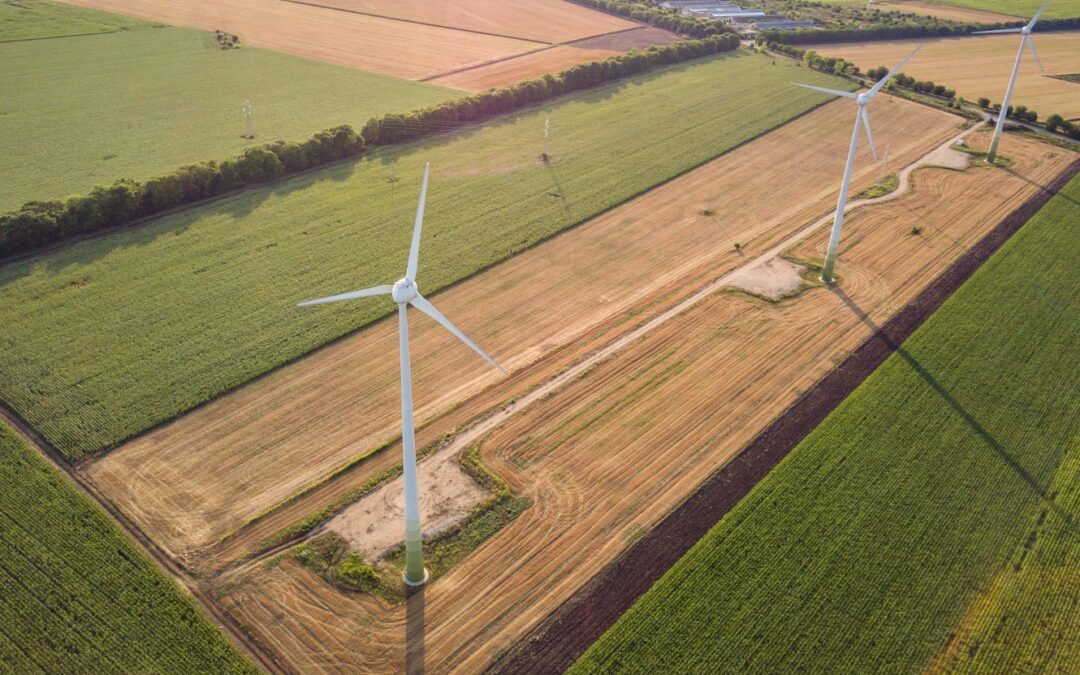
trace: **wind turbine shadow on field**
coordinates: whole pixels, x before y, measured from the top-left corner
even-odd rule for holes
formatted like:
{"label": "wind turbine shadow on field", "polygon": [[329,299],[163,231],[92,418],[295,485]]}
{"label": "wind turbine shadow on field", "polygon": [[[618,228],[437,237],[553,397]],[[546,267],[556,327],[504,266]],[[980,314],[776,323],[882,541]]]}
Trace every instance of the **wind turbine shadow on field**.
{"label": "wind turbine shadow on field", "polygon": [[405,669],[406,675],[422,675],[425,671],[425,587],[407,587],[406,612]]}
{"label": "wind turbine shadow on field", "polygon": [[1008,450],[998,439],[994,436],[916,359],[901,345],[897,343],[839,287],[830,286],[829,290],[844,303],[853,314],[873,331],[873,338],[882,341],[893,352],[907,363],[945,402],[970,428],[979,437],[1018,475],[1047,506],[1050,510],[1063,519],[1070,531],[1076,531],[1075,524],[1070,514],[1057,503],[1049,493]]}
{"label": "wind turbine shadow on field", "polygon": [[1050,194],[1068,201],[1077,206],[1080,206],[1080,202],[1064,192],[1059,190],[1054,190],[1023,175],[1010,167],[1004,167],[1004,170],[1013,176],[1039,189],[1041,192]]}

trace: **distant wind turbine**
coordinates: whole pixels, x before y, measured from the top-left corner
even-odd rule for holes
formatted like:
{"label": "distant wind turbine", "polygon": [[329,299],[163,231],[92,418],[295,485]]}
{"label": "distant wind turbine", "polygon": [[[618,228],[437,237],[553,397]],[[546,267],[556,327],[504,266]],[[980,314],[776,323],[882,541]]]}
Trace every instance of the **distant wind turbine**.
{"label": "distant wind turbine", "polygon": [[1036,23],[1047,8],[1050,0],[1046,0],[1044,4],[1027,25],[1017,28],[1011,28],[976,32],[972,34],[988,34],[1019,33],[1023,36],[1001,106],[987,158],[988,163],[994,162],[1014,87],[1020,66],[1025,46],[1030,49],[1041,71],[1044,70],[1030,34]]}
{"label": "distant wind turbine", "polygon": [[407,308],[410,304],[429,316],[502,372],[503,368],[464,334],[419,293],[415,280],[430,165],[425,165],[424,173],[405,276],[392,285],[384,285],[322,298],[301,303],[297,306],[323,304],[389,294],[398,305],[402,422],[403,470],[405,501],[405,544],[406,558],[404,580],[409,586],[421,586],[427,581],[427,574],[423,562],[414,429],[414,415],[412,398],[410,353],[408,331]]}
{"label": "distant wind turbine", "polygon": [[865,130],[875,161],[877,161],[877,155],[872,134],[870,120],[866,108],[869,102],[904,65],[921,49],[921,45],[910,54],[876,83],[868,92],[859,94],[798,83],[793,83],[794,85],[838,96],[855,99],[859,107],[857,113],[833,225],[821,277],[827,283],[832,283],[835,263],[854,162],[857,150],[860,126]]}

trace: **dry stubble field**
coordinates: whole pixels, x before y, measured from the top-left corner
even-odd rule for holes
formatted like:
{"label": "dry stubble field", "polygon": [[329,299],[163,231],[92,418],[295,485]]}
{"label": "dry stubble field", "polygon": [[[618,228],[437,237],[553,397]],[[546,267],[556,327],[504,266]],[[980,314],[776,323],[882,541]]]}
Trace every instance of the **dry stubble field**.
{"label": "dry stubble field", "polygon": [[872,3],[874,8],[884,11],[892,10],[936,17],[941,19],[965,23],[984,23],[989,24],[1016,21],[1019,17],[982,10],[913,0],[905,0],[897,2]]}
{"label": "dry stubble field", "polygon": [[135,16],[171,24],[209,30],[221,29],[239,35],[242,43],[395,76],[421,80],[446,78],[446,85],[472,91],[501,86],[555,72],[581,62],[625,52],[631,48],[672,42],[677,36],[562,0],[465,0],[461,2],[422,0],[273,0],[217,0],[211,4],[194,0],[65,0],[73,4]]}
{"label": "dry stubble field", "polygon": [[[706,264],[718,276],[741,262],[732,245],[740,240],[751,254],[777,242],[830,208],[846,151],[850,109],[834,102],[627,204],[509,260],[434,297],[438,307],[515,375],[505,388],[484,391],[504,378],[422,315],[414,314],[411,325],[417,419],[419,427],[467,399],[484,392],[482,407],[450,415],[430,430],[421,428],[419,448],[478,414],[513,397],[521,377],[546,379],[552,372],[525,368],[611,319],[634,313],[658,290],[681,287],[684,276]],[[156,541],[181,560],[194,564],[202,551],[235,530],[399,434],[398,373],[396,359],[396,323],[384,321],[137,438],[84,468],[89,477]],[[890,145],[894,169],[922,155],[956,129],[959,118],[885,96],[875,111],[875,130],[882,146]],[[391,447],[229,544],[248,548],[399,461],[401,450]],[[865,148],[855,184],[866,185],[880,177],[881,167],[873,165]]]}
{"label": "dry stubble field", "polygon": [[[496,658],[685,498],[838,361],[872,333],[860,314],[879,325],[884,322],[1015,208],[1069,165],[1076,154],[1029,140],[1007,137],[1001,148],[1016,163],[1008,170],[977,167],[963,172],[925,167],[914,174],[915,193],[855,212],[848,220],[839,268],[842,294],[818,287],[777,305],[736,293],[717,293],[490,433],[482,443],[481,458],[535,504],[408,604],[392,606],[363,594],[341,594],[292,560],[250,570],[221,596],[222,605],[282,662],[299,671],[385,671],[422,657],[430,671],[479,670]],[[796,256],[820,258],[828,233],[825,226],[791,252]],[[982,130],[970,138],[973,146],[986,147],[989,133]],[[908,232],[915,222],[923,228],[919,236]],[[711,262],[698,272],[711,273],[717,263]]]}
{"label": "dry stubble field", "polygon": [[[825,55],[842,57],[855,63],[862,70],[897,63],[922,41],[926,44],[916,57],[905,67],[904,72],[920,80],[931,80],[954,90],[970,102],[984,96],[997,103],[1001,101],[1020,42],[1016,35],[986,36],[944,38],[921,41],[905,40],[847,44],[820,44],[806,46]],[[1038,112],[1041,119],[1055,112],[1068,119],[1080,118],[1080,85],[1051,77],[1055,75],[1080,73],[1080,31],[1036,33],[1034,39],[1045,69],[1043,74],[1029,52],[1025,53],[1012,100],[1012,105],[1023,105]]]}
{"label": "dry stubble field", "polygon": [[638,24],[564,0],[288,0],[397,19],[425,23],[467,31],[476,31],[538,42],[557,43],[633,28]]}
{"label": "dry stubble field", "polygon": [[405,78],[422,79],[448,71],[542,48],[547,45],[538,42],[469,32],[287,2],[252,0],[216,0],[211,3],[198,0],[69,0],[72,4],[130,15],[170,24],[209,30],[222,30],[239,35],[242,43]]}

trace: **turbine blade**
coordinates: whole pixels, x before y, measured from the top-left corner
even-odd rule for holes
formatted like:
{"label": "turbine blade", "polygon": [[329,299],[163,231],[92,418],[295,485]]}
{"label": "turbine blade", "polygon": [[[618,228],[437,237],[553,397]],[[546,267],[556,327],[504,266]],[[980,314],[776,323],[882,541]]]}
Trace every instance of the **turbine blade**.
{"label": "turbine blade", "polygon": [[868,98],[872,97],[881,90],[890,79],[908,62],[909,62],[922,47],[924,45],[919,45],[905,58],[891,70],[872,87],[867,94]]}
{"label": "turbine blade", "polygon": [[1035,59],[1039,67],[1041,72],[1045,72],[1045,68],[1044,68],[1040,58],[1034,44],[1034,42],[1030,35],[1025,36],[1025,44],[1030,48],[1031,52]]}
{"label": "turbine blade", "polygon": [[812,85],[800,83],[791,83],[792,85],[809,89],[837,96],[848,97],[846,98],[857,99],[857,94],[850,92],[840,91]]}
{"label": "turbine blade", "polygon": [[370,288],[321,298],[300,303],[296,306],[305,306],[330,303],[361,298],[387,294],[391,294],[392,288],[390,284]]}
{"label": "turbine blade", "polygon": [[860,106],[860,111],[859,115],[868,139],[870,148],[875,162],[879,161],[873,137],[868,113],[865,107]]}
{"label": "turbine blade", "polygon": [[1009,28],[1007,29],[1001,29],[980,31],[976,31],[971,33],[972,35],[989,34],[1021,33],[1023,28]]}
{"label": "turbine blade", "polygon": [[506,372],[498,363],[471,340],[459,329],[443,315],[427,300],[422,295],[418,294],[410,303],[432,318],[440,324],[500,371],[504,373]]}
{"label": "turbine blade", "polygon": [[410,280],[415,280],[418,264],[418,257],[426,197],[430,164],[426,163],[425,165],[421,189],[414,226],[408,261],[406,274],[406,278]]}
{"label": "turbine blade", "polygon": [[1031,20],[1027,26],[1029,30],[1033,28],[1036,23],[1045,11],[1049,4],[1050,0],[1046,0],[1046,1],[1037,13]]}

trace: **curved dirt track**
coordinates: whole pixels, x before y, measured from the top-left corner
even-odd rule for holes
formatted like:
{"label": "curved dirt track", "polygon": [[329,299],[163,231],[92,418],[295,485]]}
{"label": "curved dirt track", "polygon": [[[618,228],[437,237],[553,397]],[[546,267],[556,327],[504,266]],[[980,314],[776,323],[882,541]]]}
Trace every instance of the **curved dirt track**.
{"label": "curved dirt track", "polygon": [[[924,168],[914,175],[915,192],[894,197],[882,205],[854,212],[847,224],[839,268],[845,298],[818,288],[776,305],[738,294],[711,293],[549,395],[492,430],[481,442],[484,461],[536,504],[404,606],[391,607],[361,594],[340,594],[292,562],[252,570],[222,597],[222,603],[266,646],[299,671],[347,671],[413,667],[421,656],[431,671],[479,670],[503,653],[686,498],[873,332],[864,320],[880,324],[914,298],[948,266],[989,232],[998,219],[1047,185],[1073,161],[1071,152],[1008,136],[1002,151],[1017,162],[1009,171],[979,167],[963,172]],[[817,258],[828,231],[820,227],[794,249],[796,254]],[[913,221],[924,227],[921,236],[908,234]],[[973,143],[985,145],[986,133],[975,132]]]}

